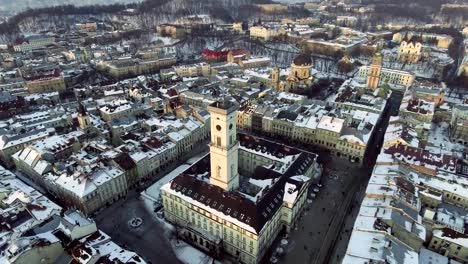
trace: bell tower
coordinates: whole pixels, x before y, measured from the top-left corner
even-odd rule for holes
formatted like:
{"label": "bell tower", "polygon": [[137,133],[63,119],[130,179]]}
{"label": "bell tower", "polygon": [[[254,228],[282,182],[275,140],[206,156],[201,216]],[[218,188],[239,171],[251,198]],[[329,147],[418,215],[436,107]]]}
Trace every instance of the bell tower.
{"label": "bell tower", "polygon": [[79,126],[82,130],[86,130],[90,125],[90,119],[84,106],[81,102],[79,102],[78,109],[78,120]]}
{"label": "bell tower", "polygon": [[370,67],[367,82],[367,87],[372,90],[374,90],[378,88],[380,80],[382,67],[382,57],[380,53],[376,53],[372,60],[372,63]]}
{"label": "bell tower", "polygon": [[272,70],[271,75],[271,81],[272,85],[275,89],[279,89],[280,75],[280,71],[278,67],[276,67]]}
{"label": "bell tower", "polygon": [[237,121],[237,116],[238,104],[225,100],[215,102],[207,106],[211,116],[211,131],[210,154],[210,163],[211,170],[210,183],[229,191],[236,190],[239,186],[238,163],[238,146],[236,125]]}

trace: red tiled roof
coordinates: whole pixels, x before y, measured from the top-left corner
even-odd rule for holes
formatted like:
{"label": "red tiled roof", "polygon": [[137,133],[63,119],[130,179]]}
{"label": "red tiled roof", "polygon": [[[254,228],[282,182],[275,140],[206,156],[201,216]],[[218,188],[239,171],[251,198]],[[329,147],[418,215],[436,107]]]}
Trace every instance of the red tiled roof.
{"label": "red tiled roof", "polygon": [[208,49],[205,48],[202,52],[202,56],[205,57],[215,58],[226,57],[229,52],[230,51],[215,51]]}
{"label": "red tiled roof", "polygon": [[178,94],[176,90],[174,89],[169,89],[167,92],[167,94],[171,97],[177,96]]}

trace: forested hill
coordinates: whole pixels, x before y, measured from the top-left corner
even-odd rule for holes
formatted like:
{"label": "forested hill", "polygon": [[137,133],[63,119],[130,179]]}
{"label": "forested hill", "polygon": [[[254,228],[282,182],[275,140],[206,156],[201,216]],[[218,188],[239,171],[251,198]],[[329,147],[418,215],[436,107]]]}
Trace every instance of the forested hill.
{"label": "forested hill", "polygon": [[126,4],[140,2],[143,0],[82,0],[78,1],[74,0],[0,0],[0,10],[10,13],[17,13],[28,9],[32,9],[65,5],[71,5],[71,4],[79,6],[94,5],[101,5],[122,4]]}
{"label": "forested hill", "polygon": [[[70,5],[62,5],[30,9],[21,12],[11,17],[0,25],[0,35],[16,34],[20,31],[18,25],[27,19],[42,16],[58,16],[81,15],[95,15],[116,14],[121,13],[130,8],[136,10],[136,15],[140,15],[142,19],[153,20],[163,17],[169,17],[176,18],[183,15],[208,14],[227,21],[232,20],[242,19],[245,15],[255,11],[255,4],[266,3],[271,3],[271,0],[145,0],[138,3],[130,3],[124,4],[120,3],[108,5],[82,5],[78,6]],[[9,0],[0,0],[1,1],[17,2]],[[113,1],[105,1],[109,3]]]}

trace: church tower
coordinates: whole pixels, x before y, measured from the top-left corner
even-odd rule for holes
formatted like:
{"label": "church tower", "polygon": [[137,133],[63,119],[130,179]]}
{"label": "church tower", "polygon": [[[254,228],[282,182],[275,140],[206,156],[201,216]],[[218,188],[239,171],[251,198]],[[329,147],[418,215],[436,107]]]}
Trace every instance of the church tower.
{"label": "church tower", "polygon": [[276,89],[280,88],[279,87],[280,77],[280,71],[278,67],[276,67],[272,69],[271,76],[271,80],[272,86]]}
{"label": "church tower", "polygon": [[90,119],[84,106],[81,102],[79,102],[78,109],[78,120],[79,126],[82,130],[86,130],[90,125]]}
{"label": "church tower", "polygon": [[237,116],[238,104],[228,101],[217,101],[208,106],[208,110],[211,116],[211,132],[210,155],[211,170],[210,183],[229,191],[236,190],[239,186],[238,163],[238,146],[236,125],[237,121]]}
{"label": "church tower", "polygon": [[367,87],[370,89],[374,90],[378,88],[380,80],[382,67],[382,57],[380,53],[376,53],[372,60],[372,63],[370,67],[367,82]]}

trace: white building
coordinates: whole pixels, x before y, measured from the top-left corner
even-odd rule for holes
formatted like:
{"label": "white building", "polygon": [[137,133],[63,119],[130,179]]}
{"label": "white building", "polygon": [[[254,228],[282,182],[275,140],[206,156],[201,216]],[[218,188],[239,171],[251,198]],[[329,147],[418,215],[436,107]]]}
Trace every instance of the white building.
{"label": "white building", "polygon": [[101,106],[99,109],[102,119],[107,122],[111,122],[114,120],[122,118],[126,118],[130,116],[133,112],[133,108],[131,104],[127,100],[123,99],[117,99],[119,100],[114,100]]}
{"label": "white building", "polygon": [[[415,76],[409,72],[390,69],[386,68],[382,68],[379,83],[381,85],[386,83],[390,85],[390,87],[397,86],[394,88],[402,87],[407,88],[411,86],[415,80]],[[369,66],[361,66],[357,74],[357,77],[362,80],[367,80],[371,67]]]}
{"label": "white building", "polygon": [[31,51],[37,49],[45,48],[48,45],[55,43],[55,37],[53,36],[41,35],[35,35],[37,36],[32,36],[30,37],[26,40],[20,43],[13,45],[13,47],[14,51],[19,52],[26,52]]}

